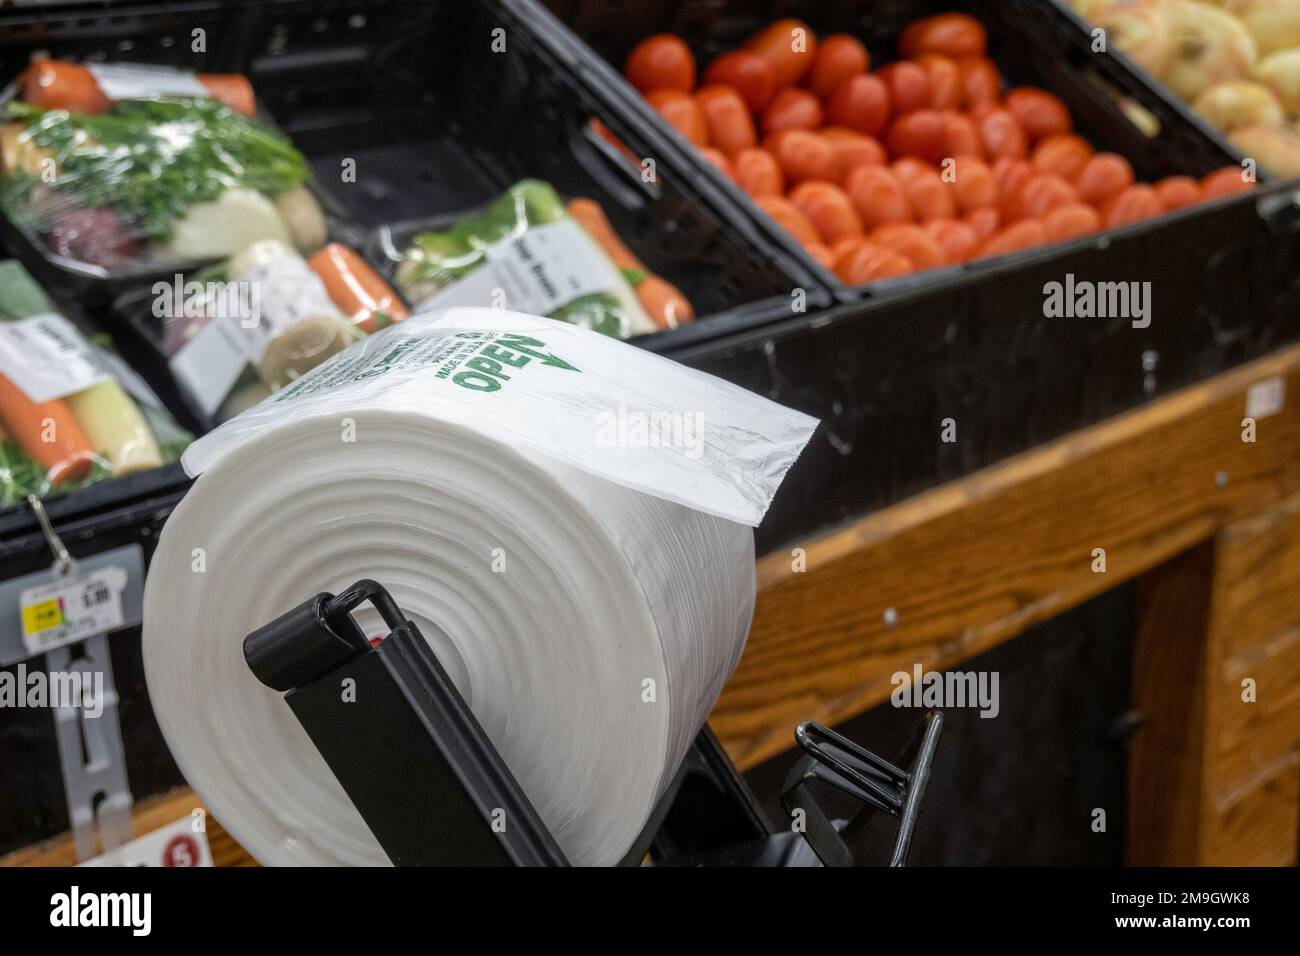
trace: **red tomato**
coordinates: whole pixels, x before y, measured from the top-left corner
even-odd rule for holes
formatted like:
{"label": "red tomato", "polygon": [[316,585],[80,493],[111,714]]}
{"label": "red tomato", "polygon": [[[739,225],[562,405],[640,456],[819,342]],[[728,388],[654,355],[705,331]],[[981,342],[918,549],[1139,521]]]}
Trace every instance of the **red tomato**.
{"label": "red tomato", "polygon": [[828,269],[832,268],[835,261],[835,257],[830,247],[823,243],[818,242],[809,244],[804,247],[807,252],[822,265]]}
{"label": "red tomato", "polygon": [[934,167],[930,164],[914,157],[902,157],[889,164],[891,170],[901,183],[907,179],[934,171]]}
{"label": "red tomato", "polygon": [[997,232],[1001,224],[1001,216],[996,207],[982,207],[969,212],[963,217],[963,221],[971,226],[975,231],[981,242],[990,238]]}
{"label": "red tomato", "polygon": [[968,109],[984,104],[999,102],[1001,92],[1002,78],[996,66],[990,61],[982,57],[958,57],[957,61],[962,95],[962,104]]}
{"label": "red tomato", "polygon": [[1068,133],[1072,130],[1072,120],[1067,107],[1058,97],[1044,90],[1028,87],[1017,87],[1008,92],[1003,100],[1005,109],[1013,115],[1031,141],[1036,142],[1050,135]]}
{"label": "red tomato", "polygon": [[881,68],[875,73],[887,86],[893,111],[896,116],[931,107],[933,95],[929,74],[918,64],[907,61],[896,61]]}
{"label": "red tomato", "polygon": [[975,122],[970,118],[956,111],[948,110],[942,112],[944,122],[943,151],[945,157],[972,156],[983,156],[984,146]]}
{"label": "red tomato", "polygon": [[961,212],[967,213],[980,208],[994,207],[999,203],[1000,193],[998,183],[990,167],[976,156],[961,156],[956,158],[953,168],[954,178],[951,185]]}
{"label": "red tomato", "polygon": [[1239,166],[1226,166],[1207,175],[1201,180],[1200,185],[1203,200],[1212,200],[1237,193],[1251,190],[1255,188],[1256,183],[1245,178],[1244,168]]}
{"label": "red tomato", "polygon": [[1036,145],[1033,152],[1032,162],[1036,170],[1042,173],[1052,173],[1074,182],[1094,155],[1094,149],[1080,136],[1070,133],[1061,133],[1047,136]]}
{"label": "red tomato", "polygon": [[872,137],[879,137],[890,117],[891,107],[888,90],[885,84],[878,76],[860,75],[851,78],[838,87],[828,103],[827,114],[832,125],[848,128]]}
{"label": "red tomato", "polygon": [[839,171],[839,159],[836,151],[825,138],[815,133],[804,130],[788,130],[770,137],[765,143],[765,147],[776,159],[785,175],[787,183],[792,185],[808,180],[836,181]]}
{"label": "red tomato", "polygon": [[775,22],[749,39],[744,47],[763,56],[771,62],[776,73],[778,87],[789,86],[797,83],[816,61],[817,41],[814,32],[804,22],[794,19],[782,19]]}
{"label": "red tomato", "polygon": [[718,149],[711,147],[702,147],[700,151],[702,155],[725,175],[729,178],[736,179],[736,171],[728,157]]}
{"label": "red tomato", "polygon": [[1048,242],[1058,242],[1091,234],[1101,230],[1102,226],[1101,215],[1092,207],[1082,203],[1074,203],[1056,208],[1044,219],[1044,228]]}
{"label": "red tomato", "polygon": [[706,120],[711,144],[729,156],[733,156],[741,150],[754,147],[757,141],[757,135],[748,109],[739,94],[730,87],[717,85],[703,87],[695,95],[695,100]]}
{"label": "red tomato", "polygon": [[837,186],[829,182],[807,181],[794,188],[790,193],[788,199],[812,224],[826,243],[834,243],[843,239],[863,235],[863,225],[849,196]]}
{"label": "red tomato", "polygon": [[917,270],[922,270],[941,266],[947,263],[947,257],[942,245],[920,226],[910,223],[892,223],[880,226],[873,230],[868,238],[870,242],[893,249],[903,254],[910,260]]}
{"label": "red tomato", "polygon": [[944,110],[957,110],[962,104],[962,95],[960,73],[956,61],[949,57],[935,53],[928,53],[917,57],[915,61],[926,72],[930,82],[931,94],[930,106],[935,109]]}
{"label": "red tomato", "polygon": [[708,130],[704,115],[690,94],[676,90],[665,89],[653,91],[646,95],[647,102],[672,126],[686,139],[697,146],[703,147],[709,145]]}
{"label": "red tomato", "polygon": [[829,143],[835,151],[839,162],[839,174],[842,178],[848,170],[857,165],[883,165],[887,158],[884,147],[875,139],[841,127],[827,127],[817,131],[819,135]]}
{"label": "red tomato", "polygon": [[863,44],[854,37],[844,34],[838,34],[825,38],[819,43],[813,65],[806,79],[806,85],[815,94],[823,99],[830,98],[842,83],[855,76],[865,74],[869,68],[870,60],[868,52]]}
{"label": "red tomato", "polygon": [[1004,157],[1021,159],[1028,156],[1028,141],[1024,131],[1011,113],[1005,110],[993,110],[984,115],[978,122],[978,127],[987,155],[995,159]]}
{"label": "red tomato", "polygon": [[904,192],[916,213],[917,217],[923,221],[935,219],[953,219],[957,214],[957,202],[952,190],[943,181],[938,173],[928,167],[909,175],[899,175]]}
{"label": "red tomato", "polygon": [[1155,190],[1150,185],[1139,184],[1128,187],[1107,201],[1103,208],[1102,213],[1107,228],[1115,228],[1138,222],[1161,215],[1163,210]]}
{"label": "red tomato", "polygon": [[956,263],[967,261],[975,252],[981,241],[974,227],[964,222],[950,219],[928,221],[923,228],[943,248],[947,262]]}
{"label": "red tomato", "polygon": [[679,37],[669,34],[658,34],[640,42],[630,52],[625,65],[625,74],[630,83],[644,94],[654,90],[671,89],[689,93],[695,88],[696,66],[694,57],[686,43]]}
{"label": "red tomato", "polygon": [[1047,241],[1046,230],[1042,223],[1031,219],[1025,219],[1001,230],[984,243],[978,254],[982,257],[1000,255],[1044,245]]}
{"label": "red tomato", "polygon": [[924,53],[937,53],[952,57],[969,56],[984,56],[987,49],[987,34],[982,24],[973,17],[960,13],[945,13],[913,21],[904,29],[899,42],[900,54],[905,57],[915,57]]}
{"label": "red tomato", "polygon": [[757,53],[746,51],[734,51],[722,55],[713,61],[704,74],[703,82],[708,85],[720,85],[729,86],[736,90],[752,113],[759,114],[767,107],[775,94],[777,86],[776,73],[770,61]]}
{"label": "red tomato", "polygon": [[764,132],[770,135],[792,129],[815,130],[823,124],[823,113],[821,103],[814,94],[805,90],[791,87],[779,91],[762,116],[762,127]]}
{"label": "red tomato", "polygon": [[1114,153],[1098,153],[1082,169],[1075,183],[1081,199],[1094,206],[1100,206],[1135,182],[1135,175],[1132,167],[1126,159]]}
{"label": "red tomato", "polygon": [[859,212],[865,227],[872,228],[885,223],[911,221],[915,216],[901,184],[893,173],[888,168],[873,166],[858,166],[849,171],[844,181],[844,187]]}
{"label": "red tomato", "polygon": [[1187,176],[1172,176],[1159,180],[1154,186],[1157,196],[1164,211],[1172,211],[1199,202],[1201,198],[1201,190],[1194,178]]}
{"label": "red tomato", "polygon": [[848,285],[859,285],[878,280],[905,275],[916,269],[908,258],[895,250],[869,243],[864,243],[845,252],[835,260],[834,273]]}
{"label": "red tomato", "polygon": [[885,142],[890,155],[895,157],[912,156],[937,164],[944,156],[944,137],[946,126],[942,113],[926,109],[909,113],[898,118],[890,127]]}
{"label": "red tomato", "polygon": [[734,178],[742,190],[752,197],[771,196],[783,196],[785,187],[783,172],[777,160],[764,149],[752,148],[741,150],[736,154],[732,163],[735,171]]}
{"label": "red tomato", "polygon": [[806,247],[822,244],[820,237],[812,223],[787,200],[781,197],[764,196],[754,199],[755,205],[772,218],[784,229],[792,234],[799,243]]}
{"label": "red tomato", "polygon": [[1042,219],[1056,209],[1080,202],[1077,191],[1067,180],[1053,174],[1036,174],[1021,185],[1010,200],[1009,219],[1027,218]]}
{"label": "red tomato", "polygon": [[1035,174],[1033,168],[1026,160],[1005,158],[995,160],[991,167],[993,175],[998,184],[1000,211],[1007,225],[1013,220],[1006,214],[1014,209],[1007,209],[1021,187]]}

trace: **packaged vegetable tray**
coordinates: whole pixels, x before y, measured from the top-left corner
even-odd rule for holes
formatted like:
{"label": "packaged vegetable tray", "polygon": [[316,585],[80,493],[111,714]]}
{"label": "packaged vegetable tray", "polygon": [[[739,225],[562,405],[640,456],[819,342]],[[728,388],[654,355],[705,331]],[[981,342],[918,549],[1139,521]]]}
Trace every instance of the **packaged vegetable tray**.
{"label": "packaged vegetable tray", "polygon": [[181,392],[202,424],[216,424],[261,400],[362,337],[407,317],[406,305],[386,281],[351,248],[332,242],[308,258],[280,239],[263,239],[251,244],[224,263],[191,274],[182,282],[157,282],[149,292],[125,300],[117,306],[165,360]]}
{"label": "packaged vegetable tray", "polygon": [[105,478],[145,471],[176,460],[192,438],[173,420],[146,384],[116,355],[87,338],[79,326],[56,311],[49,299],[17,261],[0,261],[0,508],[16,504],[30,494],[38,496],[74,489]]}
{"label": "packaged vegetable tray", "polygon": [[672,284],[649,272],[620,239],[597,202],[579,196],[566,204],[548,183],[526,179],[514,185],[484,209],[457,218],[443,228],[407,227],[405,244],[390,228],[381,229],[378,244],[384,256],[395,263],[394,277],[402,292],[422,310],[462,305],[494,307],[547,316],[621,339],[678,327],[695,317],[690,303]]}
{"label": "packaged vegetable tray", "polygon": [[239,75],[205,75],[133,64],[78,65],[36,58],[4,95],[0,145],[0,204],[10,224],[58,266],[90,279],[113,279],[224,258],[260,239],[275,239],[309,253],[325,243],[327,229],[323,212],[308,186],[308,162],[284,135],[257,116],[250,83]]}

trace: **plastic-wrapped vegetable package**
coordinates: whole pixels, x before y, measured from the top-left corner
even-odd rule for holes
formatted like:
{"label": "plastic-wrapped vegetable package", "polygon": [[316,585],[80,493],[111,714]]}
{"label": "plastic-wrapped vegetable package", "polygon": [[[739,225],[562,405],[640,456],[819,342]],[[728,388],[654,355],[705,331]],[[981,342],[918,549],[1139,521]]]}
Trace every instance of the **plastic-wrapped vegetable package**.
{"label": "plastic-wrapped vegetable package", "polygon": [[4,175],[0,185],[0,204],[13,223],[38,238],[51,253],[97,275],[226,257],[259,239],[276,239],[309,252],[326,242],[326,226],[320,207],[306,186],[308,163],[283,134],[251,117],[254,107],[251,88],[242,76],[203,76],[128,64],[99,64],[88,67],[36,59],[29,66],[0,130]]}
{"label": "plastic-wrapped vegetable package", "polygon": [[30,494],[40,495],[75,488],[103,478],[151,469],[176,459],[192,437],[178,427],[146,385],[118,357],[88,341],[75,324],[56,312],[43,292],[15,260],[0,262],[0,507],[10,506]]}
{"label": "plastic-wrapped vegetable package", "polygon": [[621,339],[675,327],[694,318],[690,303],[674,286],[649,272],[616,235],[598,203],[577,197],[566,205],[549,184],[536,180],[521,180],[483,210],[462,218],[446,230],[418,232],[407,249],[388,253],[399,261],[394,275],[400,288],[422,310],[455,306],[486,306],[542,315]]}
{"label": "plastic-wrapped vegetable package", "polygon": [[221,266],[205,270],[184,284],[160,282],[155,285],[154,313],[162,322],[162,349],[180,386],[203,416],[221,422],[269,395],[363,336],[407,317],[406,307],[385,280],[348,247],[333,242],[305,260],[293,247],[279,240],[267,239],[251,244]]}

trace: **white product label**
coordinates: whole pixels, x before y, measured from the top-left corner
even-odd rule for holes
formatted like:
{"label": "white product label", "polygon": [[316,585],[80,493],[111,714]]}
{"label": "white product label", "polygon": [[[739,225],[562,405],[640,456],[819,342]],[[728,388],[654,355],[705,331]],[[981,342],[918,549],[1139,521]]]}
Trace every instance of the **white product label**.
{"label": "white product label", "polygon": [[611,266],[579,224],[571,220],[562,221],[531,227],[520,236],[503,239],[488,248],[484,265],[421,304],[420,310],[458,306],[488,306],[544,316],[582,296],[609,290],[616,277],[611,275]]}
{"label": "white product label", "polygon": [[193,398],[206,415],[213,415],[221,405],[249,363],[249,341],[237,321],[223,318],[211,320],[181,347],[169,364],[177,379]]}
{"label": "white product label", "polygon": [[43,314],[12,322],[0,322],[0,372],[18,387],[32,402],[41,403],[76,393],[112,379],[97,353],[71,322],[58,314]]}
{"label": "white product label", "polygon": [[36,655],[61,646],[122,627],[124,623],[122,593],[127,583],[127,571],[122,567],[110,566],[61,578],[23,590],[19,597],[23,644],[30,655]]}
{"label": "white product label", "polygon": [[110,100],[148,99],[161,96],[168,97],[210,97],[210,93],[192,72],[178,70],[172,67],[129,63],[99,63],[87,65],[101,90]]}
{"label": "white product label", "polygon": [[248,288],[252,306],[251,314],[240,321],[237,326],[247,340],[247,359],[255,364],[260,362],[270,342],[294,326],[307,319],[329,316],[343,317],[330,298],[321,280],[301,258],[285,257],[264,262],[238,277],[240,283]]}
{"label": "white product label", "polygon": [[1285,380],[1280,375],[1251,385],[1248,390],[1245,416],[1256,420],[1277,414],[1283,409],[1285,402]]}
{"label": "white product label", "polygon": [[195,831],[192,817],[185,817],[80,864],[92,867],[212,867],[213,863],[205,832]]}

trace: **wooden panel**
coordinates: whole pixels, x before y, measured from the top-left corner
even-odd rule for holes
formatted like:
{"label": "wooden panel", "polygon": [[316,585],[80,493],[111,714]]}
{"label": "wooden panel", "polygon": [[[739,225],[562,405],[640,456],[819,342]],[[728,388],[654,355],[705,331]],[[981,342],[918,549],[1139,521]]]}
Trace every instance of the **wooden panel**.
{"label": "wooden panel", "polygon": [[1131,740],[1128,763],[1125,854],[1129,865],[1192,865],[1197,861],[1204,804],[1202,779],[1205,743],[1206,642],[1214,566],[1214,547],[1207,542],[1144,576],[1138,584],[1138,626],[1133,659],[1132,707],[1146,718]]}
{"label": "wooden panel", "polygon": [[1225,653],[1231,656],[1238,655],[1285,632],[1300,628],[1300,496],[1291,496],[1278,508],[1261,517],[1240,522],[1225,529],[1220,538],[1219,575],[1224,588],[1216,600],[1217,627],[1221,628],[1226,640]]}
{"label": "wooden panel", "polygon": [[[137,804],[134,810],[134,835],[139,837],[180,819],[190,817],[193,810],[204,805],[189,788],[178,788],[168,793],[150,798]],[[70,834],[64,834],[45,842],[17,851],[0,858],[0,866],[74,866],[77,862],[74,843]],[[255,866],[255,862],[209,814],[206,819],[207,836],[215,866]]]}
{"label": "wooden panel", "polygon": [[[1300,434],[1300,402],[1291,401],[1279,414],[1260,420],[1256,444],[1241,441],[1245,394],[1251,383],[1284,374],[1288,396],[1300,395],[1300,349],[1294,348],[863,519],[840,531],[800,545],[806,556],[806,571],[796,571],[788,553],[769,554],[759,565],[761,592],[748,648],[710,721],[739,766],[750,766],[791,746],[791,728],[800,718],[836,723],[888,698],[893,671],[949,666],[1172,558],[1236,520],[1279,502],[1297,477],[1294,462]],[[1092,573],[1094,548],[1106,549],[1107,573]]]}
{"label": "wooden panel", "polygon": [[[1292,631],[1248,654],[1226,661],[1214,689],[1215,699],[1210,702],[1214,743],[1211,764],[1206,768],[1214,801],[1230,800],[1239,792],[1251,789],[1259,779],[1270,776],[1281,766],[1293,763],[1300,744],[1300,631]],[[1254,679],[1255,702],[1243,701],[1245,678]]]}
{"label": "wooden panel", "polygon": [[1294,765],[1282,769],[1251,792],[1227,807],[1216,812],[1208,825],[1206,847],[1199,861],[1203,865],[1236,866],[1293,866],[1296,861],[1296,836],[1300,821],[1300,773]]}
{"label": "wooden panel", "polygon": [[[759,601],[747,651],[710,720],[738,765],[750,766],[791,746],[793,724],[801,718],[836,723],[888,698],[893,671],[951,666],[1129,579],[1160,568],[1140,589],[1145,610],[1134,675],[1151,723],[1135,743],[1141,784],[1129,794],[1135,815],[1153,828],[1131,848],[1135,862],[1280,861],[1294,854],[1297,801],[1296,768],[1280,767],[1261,783],[1240,774],[1248,791],[1216,795],[1208,768],[1223,760],[1231,773],[1269,763],[1250,742],[1275,711],[1261,708],[1245,722],[1214,723],[1221,695],[1208,689],[1226,681],[1227,650],[1253,647],[1291,613],[1268,562],[1291,565],[1293,517],[1281,512],[1260,525],[1235,527],[1233,540],[1219,540],[1221,530],[1279,505],[1300,490],[1300,401],[1261,421],[1256,444],[1240,440],[1246,390],[1255,382],[1281,374],[1289,396],[1300,395],[1300,346],[1291,349],[875,514],[813,541],[798,543],[805,555],[799,571],[785,551],[759,562]],[[67,839],[2,861],[71,861]],[[214,822],[208,836],[221,861],[249,860]],[[160,803],[161,823],[188,813],[195,797],[185,790]],[[1294,666],[1288,645],[1267,659],[1270,686]],[[1093,573],[1094,548],[1106,549],[1106,573]],[[1250,587],[1251,575],[1262,576],[1254,599],[1234,586]],[[1250,633],[1249,642],[1229,640],[1234,626]],[[1280,712],[1290,714],[1289,698],[1280,694]]]}

